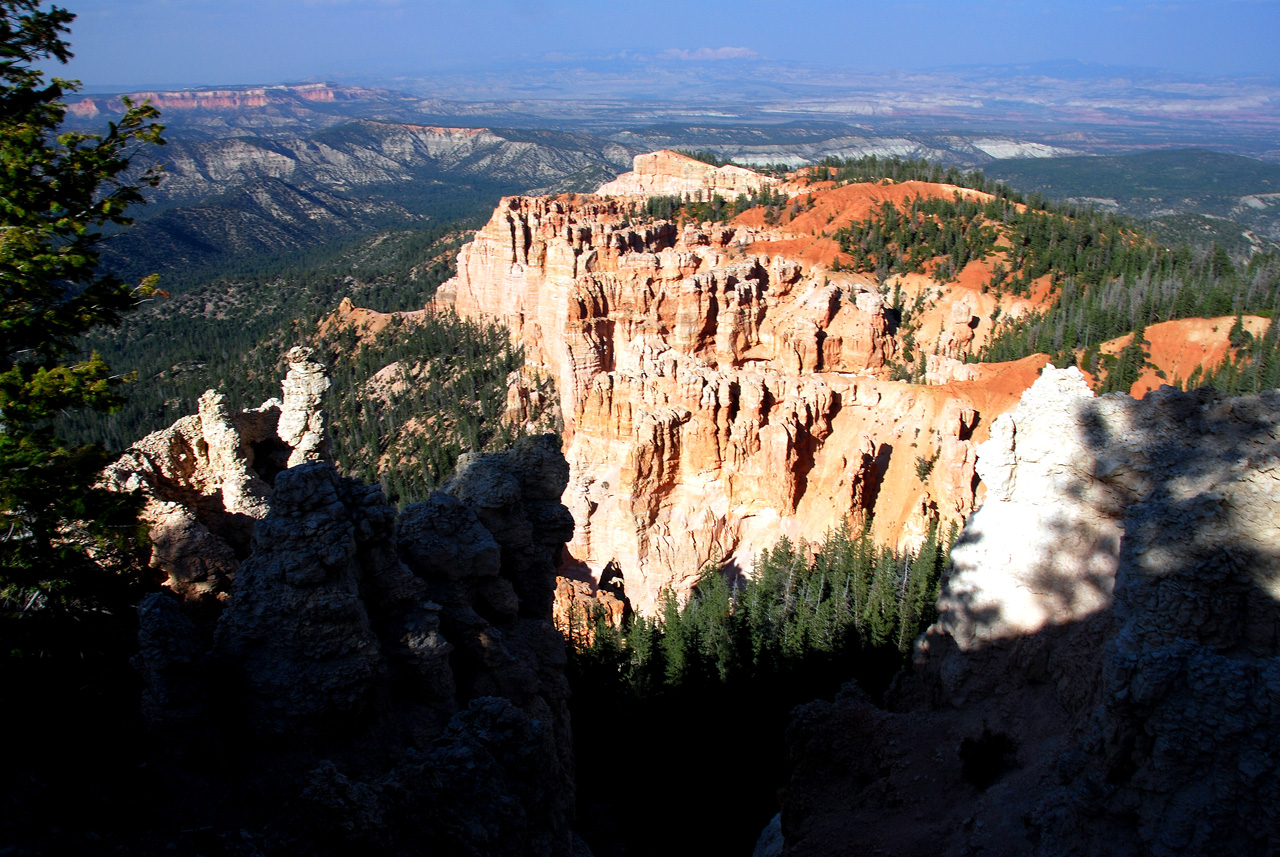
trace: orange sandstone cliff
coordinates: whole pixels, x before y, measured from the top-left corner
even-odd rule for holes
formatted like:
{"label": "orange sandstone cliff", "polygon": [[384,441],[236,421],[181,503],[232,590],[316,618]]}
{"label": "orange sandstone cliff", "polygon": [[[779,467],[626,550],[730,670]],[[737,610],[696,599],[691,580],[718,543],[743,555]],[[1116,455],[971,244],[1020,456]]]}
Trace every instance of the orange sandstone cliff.
{"label": "orange sandstone cliff", "polygon": [[[598,578],[605,568],[616,564],[635,609],[651,611],[666,586],[684,596],[707,563],[749,571],[754,555],[782,538],[817,540],[844,519],[871,523],[880,541],[917,544],[933,521],[957,521],[973,511],[978,493],[974,447],[995,417],[1014,405],[1045,363],[1040,357],[1001,366],[967,367],[926,385],[889,380],[892,364],[903,359],[896,319],[875,281],[808,262],[800,250],[815,237],[750,223],[750,212],[729,225],[641,221],[634,200],[589,196],[503,199],[490,221],[459,254],[457,276],[438,295],[464,316],[497,319],[525,346],[527,361],[556,379],[565,426],[564,439],[572,476],[563,499],[576,521],[569,564]],[[940,287],[928,343],[917,338],[917,348],[938,352],[955,366],[975,335],[977,289],[956,297]],[[715,169],[670,152],[636,159],[638,174],[649,164],[662,175],[625,177],[604,187],[665,188],[673,173],[705,176],[711,193],[722,179]],[[951,187],[920,185],[918,192],[948,193]]]}

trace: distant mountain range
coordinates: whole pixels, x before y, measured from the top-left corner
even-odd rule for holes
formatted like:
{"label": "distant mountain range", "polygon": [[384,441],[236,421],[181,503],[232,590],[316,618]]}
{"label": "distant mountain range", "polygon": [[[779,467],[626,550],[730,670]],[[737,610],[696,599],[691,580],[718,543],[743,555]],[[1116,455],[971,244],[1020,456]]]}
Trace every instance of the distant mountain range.
{"label": "distant mountain range", "polygon": [[[1261,78],[1221,78],[1075,63],[998,65],[981,64],[911,73],[860,73],[823,66],[744,58],[714,60],[667,55],[617,57],[567,57],[457,73],[259,87],[224,87],[152,94],[175,130],[218,137],[237,133],[294,134],[357,118],[470,127],[539,127],[606,135],[661,124],[770,127],[794,122],[839,124],[850,134],[871,137],[924,134],[965,137],[1003,135],[1086,153],[1117,153],[1140,148],[1202,146],[1280,162],[1280,81]],[[97,93],[81,97],[72,110],[87,118],[113,111],[111,97]],[[237,97],[240,109],[232,116],[222,106]]]}
{"label": "distant mountain range", "polygon": [[[111,242],[107,262],[132,277],[158,269],[169,276],[197,280],[229,262],[305,249],[387,228],[419,228],[484,217],[501,194],[590,190],[628,168],[633,154],[664,148],[701,149],[744,164],[800,166],[829,156],[922,158],[946,165],[978,167],[1019,187],[1152,219],[1166,240],[1218,241],[1240,253],[1280,242],[1273,167],[1255,159],[1280,161],[1280,84],[1264,80],[1230,81],[1071,64],[952,68],[911,75],[863,75],[749,59],[717,62],[634,56],[624,60],[570,59],[467,76],[350,84],[320,83],[134,92],[160,107],[170,143],[161,153],[168,174],[137,226]],[[95,131],[119,111],[118,97],[94,92],[69,99],[70,123]],[[1177,185],[1183,175],[1202,180],[1186,192]]]}
{"label": "distant mountain range", "polygon": [[[486,216],[498,198],[505,194],[592,189],[630,166],[634,148],[585,135],[551,131],[506,132],[356,120],[293,138],[233,137],[215,140],[183,139],[181,129],[162,151],[166,176],[135,227],[113,238],[105,254],[106,262],[130,277],[158,270],[172,278],[197,279],[225,265],[265,255],[293,252],[387,228],[421,228]],[[225,105],[180,108],[222,116],[288,104],[289,92],[249,107]]]}

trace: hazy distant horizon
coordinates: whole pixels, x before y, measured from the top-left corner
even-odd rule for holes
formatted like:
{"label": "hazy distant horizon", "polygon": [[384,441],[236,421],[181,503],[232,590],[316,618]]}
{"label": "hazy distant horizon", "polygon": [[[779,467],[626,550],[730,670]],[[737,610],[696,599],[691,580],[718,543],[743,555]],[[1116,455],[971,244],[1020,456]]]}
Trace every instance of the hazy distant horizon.
{"label": "hazy distant horizon", "polygon": [[75,58],[67,66],[49,70],[96,90],[258,85],[325,79],[342,81],[517,71],[549,63],[555,67],[722,65],[743,77],[778,64],[801,63],[857,74],[926,73],[961,66],[1082,63],[1123,74],[1148,70],[1211,77],[1280,77],[1280,54],[1271,45],[1280,27],[1280,0],[1177,1],[1091,0],[1069,4],[999,0],[948,4],[801,0],[784,6],[762,0],[709,0],[694,3],[654,0],[645,5],[573,0],[474,0],[464,3],[421,0],[68,0],[59,3],[78,15],[69,38]]}
{"label": "hazy distant horizon", "polygon": [[[1063,80],[1113,78],[1132,81],[1149,78],[1167,81],[1251,81],[1274,86],[1280,91],[1280,75],[1191,73],[1149,66],[1117,65],[1070,60],[1051,60],[1034,63],[975,63],[943,65],[909,71],[898,69],[869,70],[843,67],[833,63],[776,61],[761,58],[737,63],[715,63],[716,69],[727,79],[753,76],[753,72],[810,68],[849,78],[873,79],[905,75],[924,77],[978,72],[1040,74],[1047,78]],[[643,67],[643,63],[657,64],[661,60],[645,56],[621,61],[552,58],[497,64],[480,69],[407,72],[393,75],[369,73],[334,74],[272,79],[236,80],[215,78],[192,80],[87,81],[80,77],[81,92],[88,94],[122,93],[153,90],[162,91],[273,86],[293,86],[320,83],[363,86],[395,90],[407,81],[417,82],[433,79],[451,81],[478,76],[510,80],[527,71],[554,70],[589,72]],[[61,77],[77,78],[66,66],[47,70]],[[711,65],[706,61],[681,65],[691,73]],[[611,93],[596,92],[604,98]]]}

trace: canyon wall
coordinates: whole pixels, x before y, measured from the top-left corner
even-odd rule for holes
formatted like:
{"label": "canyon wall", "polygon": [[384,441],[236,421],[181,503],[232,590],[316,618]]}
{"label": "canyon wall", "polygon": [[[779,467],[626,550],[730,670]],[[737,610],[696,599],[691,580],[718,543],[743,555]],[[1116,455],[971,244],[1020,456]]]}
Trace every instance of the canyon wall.
{"label": "canyon wall", "polygon": [[[738,224],[677,225],[638,218],[635,200],[587,196],[503,199],[490,221],[459,254],[457,275],[437,295],[464,316],[500,320],[524,347],[528,363],[550,374],[558,385],[571,478],[563,500],[576,519],[569,564],[598,578],[611,563],[620,568],[628,598],[643,612],[651,609],[665,586],[683,596],[708,562],[749,571],[755,554],[782,538],[816,540],[843,519],[871,520],[880,540],[914,546],[933,522],[963,519],[975,506],[974,442],[1033,379],[1044,359],[991,369],[982,380],[920,385],[889,381],[892,363],[902,357],[894,316],[879,289],[863,276],[833,273],[786,256],[751,251],[767,246],[768,232]],[[665,181],[674,158],[692,175],[711,176],[713,167],[670,153],[636,161],[663,171],[653,182]],[[955,340],[971,332],[968,314],[938,332]]]}

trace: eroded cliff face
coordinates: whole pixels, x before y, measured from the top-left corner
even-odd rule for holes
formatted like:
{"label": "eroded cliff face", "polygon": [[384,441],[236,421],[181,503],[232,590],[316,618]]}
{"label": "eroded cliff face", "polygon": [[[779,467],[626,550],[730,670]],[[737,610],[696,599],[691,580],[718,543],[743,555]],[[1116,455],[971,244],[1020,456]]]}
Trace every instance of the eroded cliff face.
{"label": "eroded cliff face", "polygon": [[[666,221],[633,222],[636,202],[600,196],[504,199],[490,221],[459,254],[458,274],[438,295],[464,316],[500,320],[526,348],[526,360],[557,381],[571,476],[564,500],[576,520],[569,561],[598,579],[611,563],[620,568],[628,598],[642,611],[651,610],[665,586],[683,596],[707,563],[750,568],[754,555],[784,536],[815,541],[846,517],[873,521],[880,540],[911,545],[922,538],[932,520],[957,520],[972,511],[975,500],[974,443],[1034,378],[1043,358],[961,377],[981,379],[923,386],[889,381],[890,363],[903,357],[894,318],[880,290],[863,276],[834,273],[779,253],[759,253],[778,235],[740,224],[676,225]],[[969,304],[955,300],[954,323],[937,325],[953,355],[972,337]],[[702,179],[720,181],[707,165],[671,154]]]}
{"label": "eroded cliff face", "polygon": [[869,853],[990,854],[1264,854],[1280,834],[1280,732],[1273,712],[1280,697],[1280,432],[1280,392],[1232,399],[1206,389],[1185,394],[1166,386],[1139,401],[1119,395],[1094,398],[1079,371],[1049,369],[978,450],[978,471],[989,487],[987,501],[969,520],[954,551],[938,606],[939,620],[918,645],[915,677],[900,679],[880,708],[851,687],[835,703],[814,703],[799,712],[789,736],[795,768],[781,816],[788,855],[839,853],[852,837]]}

